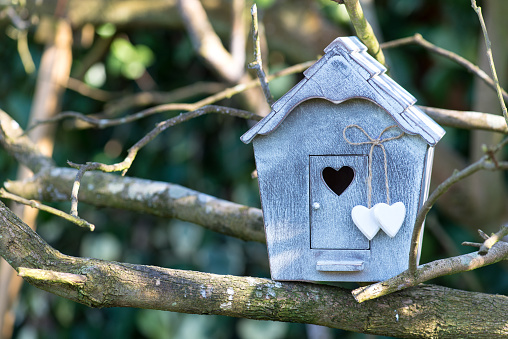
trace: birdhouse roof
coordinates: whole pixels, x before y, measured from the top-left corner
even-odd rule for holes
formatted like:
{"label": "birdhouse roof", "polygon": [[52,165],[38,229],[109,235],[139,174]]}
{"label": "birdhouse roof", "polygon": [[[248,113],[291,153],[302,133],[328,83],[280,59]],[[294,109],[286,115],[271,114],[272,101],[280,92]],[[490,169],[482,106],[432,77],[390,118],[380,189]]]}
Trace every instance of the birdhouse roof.
{"label": "birdhouse roof", "polygon": [[322,98],[337,104],[352,98],[361,98],[369,100],[379,105],[390,114],[401,129],[409,134],[421,136],[429,145],[433,146],[441,139],[445,132],[442,128],[422,111],[414,106],[416,99],[386,74],[386,68],[367,53],[367,49],[357,37],[339,37],[323,50],[326,54],[304,72],[305,78],[292,88],[273,105],[271,113],[265,117],[243,135],[240,139],[245,143],[250,143],[258,134],[266,135],[274,131],[297,105],[306,100],[314,98]]}

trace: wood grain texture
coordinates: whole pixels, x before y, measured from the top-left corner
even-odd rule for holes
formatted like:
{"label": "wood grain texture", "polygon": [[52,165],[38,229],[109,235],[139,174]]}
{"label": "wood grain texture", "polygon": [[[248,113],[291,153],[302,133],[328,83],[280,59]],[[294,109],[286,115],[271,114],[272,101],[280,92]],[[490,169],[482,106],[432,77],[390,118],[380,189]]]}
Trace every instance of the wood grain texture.
{"label": "wood grain texture", "polygon": [[[275,280],[346,281],[380,281],[406,270],[412,229],[421,200],[423,178],[427,175],[426,160],[429,146],[421,137],[409,135],[384,143],[387,154],[389,188],[392,203],[402,201],[408,210],[401,228],[395,237],[391,238],[381,231],[369,242],[355,226],[351,217],[351,208],[358,204],[367,206],[367,159],[371,145],[350,145],[343,139],[342,132],[346,126],[359,123],[370,136],[378,136],[383,129],[394,124],[394,120],[380,107],[366,100],[351,100],[337,105],[326,100],[312,99],[298,105],[277,129],[267,136],[260,135],[254,139],[254,146],[272,276]],[[345,165],[352,167],[356,173],[353,183],[339,196],[330,191],[322,181],[320,173],[325,166],[340,167]],[[386,203],[386,192],[382,151],[377,146],[373,153],[372,205],[382,202]],[[364,270],[352,272],[325,272],[316,270],[317,261],[364,261]],[[366,137],[358,131],[352,130],[347,136],[352,140],[365,141]],[[399,134],[401,130],[393,129],[386,137]],[[321,207],[316,211],[312,206],[317,201]]]}
{"label": "wood grain texture", "polygon": [[[370,282],[384,280],[398,274],[406,269],[413,228],[418,210],[427,197],[432,165],[433,147],[444,135],[444,130],[417,107],[415,98],[385,74],[386,68],[369,55],[365,46],[355,37],[336,38],[325,50],[325,55],[304,72],[305,77],[273,105],[272,112],[244,134],[240,139],[247,144],[253,140],[272,278],[278,280],[335,281]],[[383,231],[366,233],[365,227],[352,221],[351,212],[358,205],[370,208],[378,203],[394,204],[400,202],[407,208],[404,222],[397,232],[384,225],[390,236]],[[337,184],[329,181],[345,168],[351,168],[355,176]],[[401,134],[401,130],[405,133],[400,139],[381,141]],[[346,128],[359,125],[346,136]],[[394,124],[398,129],[386,129]]]}

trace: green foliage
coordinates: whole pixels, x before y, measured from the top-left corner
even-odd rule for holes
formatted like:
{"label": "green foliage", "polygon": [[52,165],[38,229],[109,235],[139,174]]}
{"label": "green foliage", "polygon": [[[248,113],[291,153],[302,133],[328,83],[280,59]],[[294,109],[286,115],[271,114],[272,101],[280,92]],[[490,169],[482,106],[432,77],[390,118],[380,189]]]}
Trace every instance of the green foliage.
{"label": "green foliage", "polygon": [[111,45],[111,52],[108,61],[108,66],[112,73],[116,75],[120,74],[126,77],[126,78],[134,80],[139,78],[145,71],[147,67],[151,65],[154,61],[154,55],[152,51],[148,46],[140,44],[138,45],[134,45],[124,38],[116,38]]}

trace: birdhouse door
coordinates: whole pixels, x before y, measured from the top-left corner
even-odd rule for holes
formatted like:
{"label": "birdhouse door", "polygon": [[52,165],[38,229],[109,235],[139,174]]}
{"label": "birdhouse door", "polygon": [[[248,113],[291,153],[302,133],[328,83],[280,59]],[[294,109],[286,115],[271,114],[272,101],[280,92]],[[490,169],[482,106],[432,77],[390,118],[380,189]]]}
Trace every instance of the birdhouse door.
{"label": "birdhouse door", "polygon": [[310,219],[311,249],[347,250],[365,250],[370,248],[370,242],[355,225],[352,220],[351,211],[355,205],[367,205],[368,155],[318,155],[309,157],[310,199]]}

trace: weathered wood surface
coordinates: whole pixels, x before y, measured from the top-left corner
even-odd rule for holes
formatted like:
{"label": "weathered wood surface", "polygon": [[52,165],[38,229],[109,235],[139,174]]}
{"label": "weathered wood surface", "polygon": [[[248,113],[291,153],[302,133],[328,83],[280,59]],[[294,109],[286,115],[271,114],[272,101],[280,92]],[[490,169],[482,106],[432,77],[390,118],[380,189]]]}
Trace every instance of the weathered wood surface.
{"label": "weathered wood surface", "polygon": [[[367,206],[367,159],[371,145],[351,145],[344,141],[342,131],[348,125],[360,123],[368,134],[377,137],[383,129],[394,124],[393,119],[379,106],[364,100],[353,100],[337,105],[324,100],[314,99],[305,102],[295,108],[280,127],[267,136],[259,136],[254,139],[254,144],[272,278],[278,280],[341,281],[381,281],[406,270],[413,225],[421,202],[422,180],[426,172],[427,143],[418,136],[407,135],[401,138],[383,143],[387,154],[389,190],[392,203],[402,201],[407,208],[404,224],[395,237],[391,238],[381,231],[369,242],[355,226],[351,217],[351,209],[358,204]],[[325,166],[342,166],[345,162],[355,170],[355,177],[351,185],[339,196],[329,190],[319,174]],[[372,205],[386,201],[383,152],[377,147],[373,152]],[[317,261],[329,261],[364,262],[364,270],[352,272],[324,272],[317,269]],[[366,137],[357,130],[351,130],[348,136],[351,140],[365,141]],[[400,130],[393,129],[386,137],[399,134]],[[317,211],[312,207],[316,201],[321,205]],[[311,163],[318,167],[311,168]],[[320,219],[319,214],[326,215]]]}
{"label": "weathered wood surface", "polygon": [[[305,78],[274,104],[271,113],[243,135],[241,139],[247,143],[253,141],[266,231],[272,278],[279,280],[342,281],[380,281],[406,270],[412,229],[419,208],[427,196],[432,162],[433,147],[443,136],[444,130],[415,106],[416,99],[385,74],[387,69],[366,53],[366,49],[357,38],[336,38],[325,50],[326,55],[304,72]],[[390,236],[381,231],[368,233],[357,217],[353,223],[351,215],[354,206],[362,205],[369,209],[378,203],[394,204],[398,202],[404,205],[406,214],[400,230],[384,226]],[[333,184],[326,181],[349,167],[355,174]],[[406,133],[399,139],[381,141],[402,134]],[[347,137],[343,132],[354,125],[360,126],[348,131]],[[385,131],[390,125],[398,128]]]}

